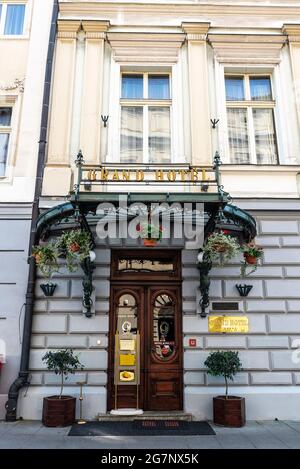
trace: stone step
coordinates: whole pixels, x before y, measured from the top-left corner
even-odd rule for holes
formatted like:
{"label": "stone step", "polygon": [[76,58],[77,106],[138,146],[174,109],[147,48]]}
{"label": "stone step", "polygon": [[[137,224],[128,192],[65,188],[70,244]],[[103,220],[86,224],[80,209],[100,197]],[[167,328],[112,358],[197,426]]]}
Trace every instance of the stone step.
{"label": "stone step", "polygon": [[172,412],[172,411],[146,411],[140,415],[111,415],[110,413],[102,414],[98,414],[98,421],[123,421],[144,420],[176,420],[193,421],[193,414],[177,411]]}

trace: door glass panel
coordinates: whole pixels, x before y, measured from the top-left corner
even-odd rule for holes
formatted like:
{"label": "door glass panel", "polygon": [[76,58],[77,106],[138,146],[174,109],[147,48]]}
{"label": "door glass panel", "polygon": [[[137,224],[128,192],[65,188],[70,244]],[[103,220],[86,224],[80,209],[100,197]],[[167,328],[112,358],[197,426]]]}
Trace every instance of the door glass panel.
{"label": "door glass panel", "polygon": [[172,358],[175,354],[175,305],[173,299],[167,294],[160,294],[155,299],[153,307],[153,345],[152,350],[156,358],[157,358],[163,361],[167,361]]}
{"label": "door glass panel", "polygon": [[134,334],[137,332],[137,306],[135,297],[133,295],[125,293],[126,294],[121,295],[119,299],[117,310],[117,331],[119,334],[123,334],[127,332],[130,332]]}
{"label": "door glass panel", "polygon": [[145,273],[154,272],[174,272],[174,263],[172,259],[153,260],[147,259],[120,259],[118,262],[118,271],[123,272],[147,272]]}

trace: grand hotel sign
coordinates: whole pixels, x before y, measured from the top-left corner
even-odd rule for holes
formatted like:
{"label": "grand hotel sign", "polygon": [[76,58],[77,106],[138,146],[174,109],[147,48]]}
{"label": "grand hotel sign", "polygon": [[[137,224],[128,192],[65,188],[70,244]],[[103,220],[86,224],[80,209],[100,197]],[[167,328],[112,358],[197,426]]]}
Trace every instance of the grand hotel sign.
{"label": "grand hotel sign", "polygon": [[129,167],[121,164],[109,164],[101,166],[91,166],[85,165],[80,168],[81,173],[80,182],[86,186],[107,184],[111,183],[116,184],[141,184],[150,185],[154,184],[158,185],[169,184],[176,184],[199,185],[206,190],[211,186],[217,187],[217,182],[215,170],[211,167],[202,167],[176,164],[170,165],[141,165],[133,164]]}

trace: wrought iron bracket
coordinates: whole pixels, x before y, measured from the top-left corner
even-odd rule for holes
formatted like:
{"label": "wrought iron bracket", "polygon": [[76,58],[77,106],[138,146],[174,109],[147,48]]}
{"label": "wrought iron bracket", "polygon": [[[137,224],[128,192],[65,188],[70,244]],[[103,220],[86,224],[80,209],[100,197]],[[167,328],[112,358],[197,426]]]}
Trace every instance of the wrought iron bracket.
{"label": "wrought iron bracket", "polygon": [[205,252],[202,260],[197,266],[199,270],[200,274],[200,286],[201,298],[199,302],[199,305],[201,309],[200,316],[204,319],[207,315],[207,311],[206,311],[209,306],[210,299],[209,295],[210,285],[210,278],[209,274],[212,268],[212,262],[209,257]]}
{"label": "wrought iron bracket", "polygon": [[82,284],[83,288],[83,296],[82,303],[84,308],[83,312],[87,318],[92,317],[92,309],[93,301],[91,297],[94,289],[92,279],[93,271],[95,268],[95,266],[88,256],[81,264],[82,269],[84,273]]}

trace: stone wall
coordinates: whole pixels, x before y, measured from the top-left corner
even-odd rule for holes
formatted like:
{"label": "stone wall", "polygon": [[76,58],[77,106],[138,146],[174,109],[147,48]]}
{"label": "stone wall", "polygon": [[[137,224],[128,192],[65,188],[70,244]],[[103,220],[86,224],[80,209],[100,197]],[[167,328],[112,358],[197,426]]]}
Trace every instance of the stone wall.
{"label": "stone wall", "polygon": [[[239,264],[240,258],[235,259],[222,268],[216,266],[212,271],[211,301],[237,301],[240,309],[233,314],[247,315],[249,319],[249,334],[214,335],[208,332],[208,319],[201,318],[197,306],[200,298],[199,287],[199,273],[196,267],[197,251],[182,250],[183,272],[183,308],[185,409],[200,418],[211,418],[211,396],[223,393],[223,380],[206,375],[203,364],[210,351],[218,349],[239,350],[244,370],[234,380],[234,392],[247,396],[247,410],[249,418],[300,418],[300,410],[295,410],[295,401],[300,391],[300,363],[292,363],[293,340],[300,339],[300,248],[300,217],[268,212],[264,214],[257,214],[258,232],[257,242],[265,248],[261,266],[245,281],[254,287],[247,298],[240,297],[234,284],[241,282]],[[56,279],[58,286],[54,296],[45,300],[38,284],[36,292],[38,299],[35,304],[30,365],[32,374],[31,385],[28,395],[47,395],[58,390],[59,378],[46,370],[41,359],[46,350],[64,347],[72,347],[78,352],[85,367],[84,371],[71,376],[66,383],[69,393],[78,394],[77,380],[86,380],[86,417],[94,418],[97,413],[106,411],[107,349],[109,295],[110,247],[106,243],[97,245],[96,269],[94,273],[95,299],[95,315],[89,319],[82,314],[82,298],[81,271],[71,274],[61,273]],[[22,398],[21,415],[25,418],[40,418],[38,407],[34,409],[24,405],[26,398]],[[197,338],[196,348],[189,347],[189,338]],[[124,243],[123,247],[133,247],[132,241]],[[173,239],[169,245],[177,247]],[[120,242],[112,247],[122,247]],[[215,315],[225,312],[214,311]]]}

